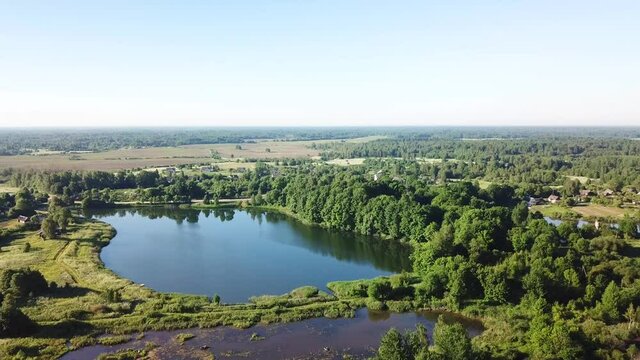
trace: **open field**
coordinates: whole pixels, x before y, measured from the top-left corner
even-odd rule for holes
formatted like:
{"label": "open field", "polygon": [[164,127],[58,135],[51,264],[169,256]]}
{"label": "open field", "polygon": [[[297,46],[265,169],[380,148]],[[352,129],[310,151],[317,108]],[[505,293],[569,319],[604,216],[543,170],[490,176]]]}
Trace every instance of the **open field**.
{"label": "open field", "polygon": [[[337,159],[333,159],[326,162],[328,164],[343,166],[349,166],[362,165],[367,158],[349,158],[343,159],[339,158]],[[428,164],[435,164],[442,163],[444,159],[430,158],[416,158],[415,160],[418,162]],[[459,161],[455,159],[446,159],[453,162]],[[390,159],[403,160],[399,157],[394,158],[388,158]]]}
{"label": "open field", "polygon": [[582,176],[574,176],[568,175],[564,177],[566,177],[572,180],[578,180],[581,184],[585,184],[589,181],[600,181],[597,179],[595,179]]}
{"label": "open field", "polygon": [[330,160],[326,162],[328,164],[342,166],[350,166],[361,165],[365,162],[365,158],[349,158],[347,159],[336,159]]}
{"label": "open field", "polygon": [[14,187],[4,183],[0,183],[0,193],[14,193],[18,191],[19,189],[16,187]]}
{"label": "open field", "polygon": [[636,209],[605,206],[596,204],[590,204],[586,206],[577,206],[570,208],[574,211],[585,217],[602,217],[600,218],[611,217],[613,218],[618,217],[622,217],[626,214],[632,214]]}
{"label": "open field", "polygon": [[554,204],[548,204],[544,205],[538,205],[531,207],[530,211],[539,211],[545,216],[556,218],[578,218],[583,217],[606,218],[618,218],[628,214],[630,215],[639,210],[632,208],[622,208],[599,205],[600,204],[593,204],[574,206],[569,208]]}
{"label": "open field", "polygon": [[539,211],[542,215],[554,218],[579,218],[580,214],[577,213],[571,209],[554,204],[548,204],[546,205],[536,205],[531,207],[529,211],[534,212]]}
{"label": "open field", "polygon": [[[371,136],[344,140],[292,141],[261,141],[253,143],[227,144],[204,144],[173,147],[155,147],[135,149],[121,149],[95,153],[42,155],[36,156],[27,155],[7,156],[0,156],[0,168],[36,169],[55,170],[114,170],[165,166],[198,163],[208,163],[214,160],[214,154],[224,159],[241,159],[245,158],[260,159],[303,158],[313,158],[319,156],[319,151],[311,148],[312,143],[347,142],[364,142],[374,140],[380,137]],[[241,149],[237,149],[236,145],[240,145]]]}
{"label": "open field", "polygon": [[478,182],[480,189],[487,189],[493,182],[479,179]]}

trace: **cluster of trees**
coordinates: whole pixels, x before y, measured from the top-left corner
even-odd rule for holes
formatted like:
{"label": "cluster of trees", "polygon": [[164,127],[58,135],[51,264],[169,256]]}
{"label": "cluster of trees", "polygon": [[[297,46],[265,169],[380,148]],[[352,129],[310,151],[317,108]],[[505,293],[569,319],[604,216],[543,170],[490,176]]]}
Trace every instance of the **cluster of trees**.
{"label": "cluster of trees", "polygon": [[491,349],[500,357],[519,357],[527,354],[535,358],[554,358],[571,359],[601,357],[613,352],[626,340],[638,336],[638,326],[625,326],[622,332],[619,325],[626,310],[630,311],[629,319],[634,325],[637,320],[636,308],[640,305],[640,272],[638,259],[626,256],[627,245],[620,232],[609,229],[597,230],[592,226],[577,227],[574,223],[566,223],[557,228],[543,220],[536,214],[527,214],[527,208],[519,204],[511,209],[494,207],[485,210],[464,206],[445,218],[437,232],[426,242],[415,244],[414,258],[414,271],[423,279],[416,289],[416,299],[424,304],[440,304],[452,309],[459,309],[477,301],[490,306],[508,306],[511,310],[508,320],[518,326],[531,323],[512,346]]}
{"label": "cluster of trees", "polygon": [[0,272],[0,337],[23,336],[30,334],[35,330],[36,326],[19,308],[20,303],[25,301],[29,297],[37,296],[47,291],[49,287],[42,274],[37,271],[26,269],[22,269],[14,270],[8,269]]}
{"label": "cluster of trees", "polygon": [[35,215],[35,211],[39,205],[41,203],[46,201],[46,194],[40,193],[27,188],[20,188],[14,196],[8,195],[9,194],[3,196],[0,203],[3,208],[10,208],[7,212],[7,217],[12,218],[20,216],[25,216],[29,217]]}
{"label": "cluster of trees", "polygon": [[149,188],[168,184],[169,179],[163,177],[156,171],[123,171],[115,173],[100,171],[89,171],[85,172],[77,171],[66,171],[54,172],[30,170],[32,171],[18,171],[12,172],[10,179],[10,183],[17,186],[39,189],[41,191],[58,195],[67,198],[72,198],[86,191],[106,189]]}
{"label": "cluster of trees", "polygon": [[66,231],[69,224],[72,219],[72,215],[69,209],[68,204],[64,203],[61,199],[53,195],[49,200],[47,216],[42,220],[41,229],[43,237],[50,239],[56,238],[58,234]]}
{"label": "cluster of trees", "polygon": [[463,360],[489,358],[484,354],[476,351],[472,348],[471,341],[464,327],[459,323],[455,323],[449,324],[445,322],[443,317],[440,316],[434,328],[432,342],[429,336],[427,330],[423,325],[418,324],[415,330],[407,332],[403,334],[394,328],[390,329],[382,338],[374,360]]}

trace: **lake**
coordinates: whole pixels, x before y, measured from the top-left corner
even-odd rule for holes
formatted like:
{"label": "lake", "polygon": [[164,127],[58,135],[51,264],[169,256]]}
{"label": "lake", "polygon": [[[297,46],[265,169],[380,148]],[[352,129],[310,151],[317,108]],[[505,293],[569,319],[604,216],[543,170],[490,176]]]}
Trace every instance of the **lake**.
{"label": "lake", "polygon": [[246,302],[251,296],[268,294],[279,295],[301,286],[312,285],[324,290],[329,281],[369,278],[410,270],[409,247],[396,242],[309,226],[280,213],[233,209],[197,210],[157,207],[143,207],[134,209],[96,210],[86,215],[110,223],[118,233],[101,252],[101,258],[105,265],[121,276],[159,291],[206,295],[219,294],[225,303]]}
{"label": "lake", "polygon": [[[127,348],[142,349],[147,341],[159,345],[152,358],[163,359],[202,359],[213,354],[216,359],[343,359],[347,354],[361,360],[372,356],[382,336],[391,326],[401,331],[412,329],[419,323],[424,325],[428,330],[428,335],[432,339],[434,325],[440,313],[434,312],[415,312],[403,313],[377,312],[361,309],[356,312],[355,318],[328,319],[324,318],[310,319],[292,323],[265,325],[260,325],[247,329],[240,329],[229,327],[221,327],[210,329],[194,329],[145,332],[143,339],[137,339],[137,334],[133,334],[129,343],[112,346],[99,345],[82,348],[64,355],[60,360],[75,360],[95,358],[100,354]],[[471,337],[481,333],[483,329],[482,324],[450,313],[443,313],[447,322],[461,322]],[[181,345],[175,340],[175,336],[181,333],[195,334],[195,337]],[[249,340],[254,332],[264,339],[257,341]]]}

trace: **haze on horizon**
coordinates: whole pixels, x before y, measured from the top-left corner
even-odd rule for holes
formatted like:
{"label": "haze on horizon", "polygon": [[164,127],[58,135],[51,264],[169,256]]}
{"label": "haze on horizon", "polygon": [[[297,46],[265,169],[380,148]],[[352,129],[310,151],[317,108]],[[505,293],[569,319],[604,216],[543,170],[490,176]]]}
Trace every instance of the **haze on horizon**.
{"label": "haze on horizon", "polygon": [[167,1],[0,1],[0,126],[213,126],[458,125],[631,126],[640,124],[640,2],[631,0],[506,2],[502,1],[464,2],[420,1]]}

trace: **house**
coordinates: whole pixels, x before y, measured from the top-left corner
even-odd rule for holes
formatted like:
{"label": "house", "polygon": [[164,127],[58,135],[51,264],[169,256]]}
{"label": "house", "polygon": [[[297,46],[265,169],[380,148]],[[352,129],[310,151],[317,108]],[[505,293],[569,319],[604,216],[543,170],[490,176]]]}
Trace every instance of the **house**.
{"label": "house", "polygon": [[19,216],[18,217],[18,222],[23,224],[28,222],[30,221],[29,217],[21,215]]}
{"label": "house", "polygon": [[162,168],[162,172],[167,175],[170,176],[172,176],[176,174],[177,170],[175,167],[168,167],[163,169]]}
{"label": "house", "polygon": [[579,195],[581,199],[584,199],[588,197],[593,195],[593,192],[590,190],[584,189],[586,190],[580,190]]}
{"label": "house", "polygon": [[380,170],[376,172],[373,177],[374,181],[378,181],[382,176],[383,171],[381,170]]}
{"label": "house", "polygon": [[538,205],[542,203],[542,199],[540,198],[533,197],[529,197],[528,204],[529,207],[531,207],[535,205]]}
{"label": "house", "polygon": [[606,190],[601,192],[600,195],[605,196],[613,196],[614,193],[615,195],[615,191],[614,191],[610,189],[606,189]]}
{"label": "house", "polygon": [[560,196],[553,194],[551,194],[547,199],[548,202],[553,204],[557,203],[560,199]]}
{"label": "house", "polygon": [[214,170],[212,166],[202,166],[199,168],[201,172],[205,173],[209,173],[214,171]]}

